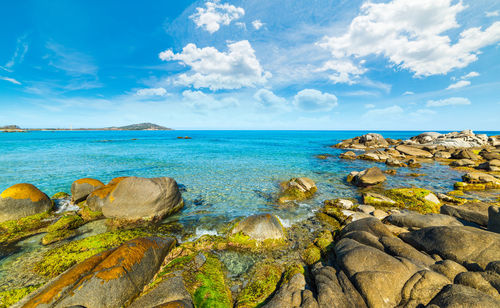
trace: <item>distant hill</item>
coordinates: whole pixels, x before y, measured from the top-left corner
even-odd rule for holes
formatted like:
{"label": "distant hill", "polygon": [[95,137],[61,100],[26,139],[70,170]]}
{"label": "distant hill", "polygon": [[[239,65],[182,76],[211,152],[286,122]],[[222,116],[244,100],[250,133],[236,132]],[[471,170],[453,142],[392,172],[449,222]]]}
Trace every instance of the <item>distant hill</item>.
{"label": "distant hill", "polygon": [[135,124],[119,127],[112,127],[109,129],[118,130],[173,130],[173,129],[161,126],[156,124],[150,123],[141,123],[139,124]]}
{"label": "distant hill", "polygon": [[8,129],[17,130],[15,129],[19,130],[22,129],[19,126],[15,125],[8,125],[4,126],[0,126],[0,129]]}

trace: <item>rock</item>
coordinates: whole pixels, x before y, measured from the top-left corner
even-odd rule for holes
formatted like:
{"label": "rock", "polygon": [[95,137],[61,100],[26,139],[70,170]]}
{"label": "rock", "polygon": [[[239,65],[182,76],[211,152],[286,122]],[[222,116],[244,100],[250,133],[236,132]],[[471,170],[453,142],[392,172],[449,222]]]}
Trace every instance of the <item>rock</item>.
{"label": "rock", "polygon": [[331,206],[342,209],[346,209],[347,210],[351,209],[354,205],[353,201],[346,199],[336,199],[332,200],[325,200],[324,203],[325,206]]}
{"label": "rock", "polygon": [[184,285],[182,277],[176,276],[168,278],[160,283],[152,290],[136,299],[128,308],[133,308],[156,307],[159,305],[178,301],[183,303],[178,306],[171,305],[171,307],[190,308],[193,307],[190,294],[189,294]]}
{"label": "rock", "polygon": [[232,236],[233,235],[240,233],[240,232],[254,240],[258,241],[262,241],[270,239],[275,240],[284,240],[286,237],[284,229],[279,220],[276,216],[269,214],[258,214],[247,217],[235,225],[231,232]]}
{"label": "rock", "polygon": [[442,134],[435,132],[425,132],[411,138],[410,139],[410,140],[420,144],[426,144],[430,143],[440,136],[442,136]]}
{"label": "rock", "polygon": [[456,182],[454,186],[456,190],[475,190],[496,189],[500,189],[500,179],[497,178],[491,175],[479,172],[472,172],[464,175],[462,177],[463,182]]}
{"label": "rock", "polygon": [[392,158],[388,158],[385,162],[386,165],[393,167],[406,167],[407,165],[396,159]]}
{"label": "rock", "polygon": [[444,276],[435,272],[427,270],[423,270],[414,274],[405,284],[402,290],[402,300],[399,306],[410,307],[419,307],[422,305],[426,305],[439,293],[442,288],[451,282]]}
{"label": "rock", "polygon": [[284,203],[292,201],[300,201],[312,197],[317,190],[317,188],[313,180],[306,177],[302,177],[298,178],[293,178],[286,182],[281,183],[281,192],[277,202]]}
{"label": "rock", "polygon": [[340,153],[340,158],[344,159],[348,159],[352,160],[356,159],[356,155],[355,153],[351,151],[346,151],[348,152],[345,152],[341,154]]}
{"label": "rock", "polygon": [[410,159],[405,163],[409,166],[407,167],[414,168],[421,168],[422,166],[417,160],[412,158],[413,159]]}
{"label": "rock", "polygon": [[379,184],[385,181],[386,177],[381,170],[377,167],[371,167],[373,168],[366,169],[355,175],[352,181],[356,186],[364,187]]}
{"label": "rock", "polygon": [[300,307],[302,300],[302,292],[305,288],[306,283],[304,275],[300,273],[297,273],[285,284],[279,289],[276,293],[262,308],[271,308],[294,307]]}
{"label": "rock", "polygon": [[396,188],[385,191],[384,194],[396,202],[396,206],[403,209],[407,209],[418,212],[423,214],[428,213],[439,213],[440,202],[438,198],[430,191],[426,189],[418,188]]}
{"label": "rock", "polygon": [[500,295],[498,291],[483,277],[482,272],[464,272],[457,275],[454,280],[454,283],[470,287],[489,295],[500,301]]}
{"label": "rock", "polygon": [[95,190],[100,188],[104,186],[102,182],[98,180],[90,178],[83,178],[73,182],[71,186],[72,202],[74,203],[78,203],[85,200],[89,194]]}
{"label": "rock", "polygon": [[500,135],[496,136],[490,136],[488,140],[489,144],[495,147],[499,147],[500,145]]}
{"label": "rock", "polygon": [[476,168],[493,172],[497,172],[500,171],[500,159],[494,159],[487,162],[481,164]]}
{"label": "rock", "polygon": [[102,211],[102,207],[104,206],[105,201],[108,196],[115,188],[117,184],[127,177],[118,177],[114,178],[106,185],[93,191],[93,192],[89,194],[86,200],[86,205],[93,211]]}
{"label": "rock", "polygon": [[475,307],[479,308],[484,307],[500,307],[500,302],[489,296],[481,292],[469,287],[455,284],[451,284],[444,287],[441,291],[430,303],[430,305],[437,305],[435,306],[428,306],[431,307],[450,308],[455,307]]}
{"label": "rock", "polygon": [[357,207],[356,210],[362,212],[366,214],[371,214],[375,209],[376,208],[370,205],[362,204]]}
{"label": "rock", "polygon": [[31,184],[22,183],[20,184],[16,184],[3,191],[0,195],[0,222],[11,220],[16,220],[25,217],[49,211],[52,207],[52,202],[47,195]]}
{"label": "rock", "polygon": [[439,261],[434,264],[430,266],[431,269],[445,276],[452,282],[453,282],[456,276],[461,273],[466,272],[467,272],[467,269],[461,265],[451,260],[446,259],[448,260],[445,260]]}
{"label": "rock", "polygon": [[397,147],[396,145],[396,150],[406,155],[413,156],[421,158],[432,158],[433,156],[430,152],[417,148],[409,146],[403,145],[398,145]]}
{"label": "rock", "polygon": [[389,146],[389,143],[384,139],[382,135],[374,133],[370,133],[364,135],[349,139],[343,141],[334,146],[336,147],[345,149],[347,148],[358,149],[368,149],[385,148]]}
{"label": "rock", "polygon": [[378,153],[374,152],[368,152],[363,154],[362,154],[357,157],[358,159],[372,161],[380,162],[384,161],[388,158],[387,155],[384,154],[382,155]]}
{"label": "rock", "polygon": [[438,151],[433,154],[434,156],[434,158],[447,159],[451,158],[451,153],[444,151]]}
{"label": "rock", "polygon": [[353,222],[347,225],[343,228],[341,232],[341,236],[343,236],[350,232],[358,231],[362,231],[367,232],[376,236],[377,237],[389,236],[389,237],[394,235],[386,228],[386,226],[377,219],[373,217],[369,217],[364,219]]}
{"label": "rock", "polygon": [[440,209],[440,213],[448,215],[467,221],[475,223],[482,226],[488,226],[488,209],[489,205],[487,203],[477,202],[468,202],[462,205],[443,205]]}
{"label": "rock", "polygon": [[383,195],[371,192],[368,192],[363,194],[363,203],[375,206],[388,207],[392,206],[396,204],[396,201],[393,200]]}
{"label": "rock", "polygon": [[400,234],[400,237],[406,242],[413,246],[430,254],[437,254],[446,259],[450,259],[457,262],[470,269],[484,269],[488,263],[497,260],[500,253],[500,234],[481,230],[476,228],[465,226],[440,226],[438,227],[430,227],[406,233]]}
{"label": "rock", "polygon": [[409,140],[409,143],[416,144],[424,144],[428,146],[432,145],[436,145],[441,146],[447,148],[469,148],[480,147],[484,146],[488,144],[488,137],[483,134],[475,134],[469,130],[468,131],[458,132],[453,132],[446,134],[438,135],[434,135],[429,138],[416,138],[414,137]]}
{"label": "rock", "polygon": [[392,214],[386,218],[386,221],[394,225],[402,227],[413,228],[422,228],[436,226],[462,226],[463,224],[453,217],[447,215],[437,214],[432,213],[423,215],[415,212],[405,212],[401,213],[396,213]]}
{"label": "rock", "polygon": [[43,304],[49,307],[55,306],[62,307],[78,306],[91,307],[121,307],[139,293],[144,285],[150,281],[160,266],[165,256],[175,244],[175,240],[171,238],[164,239],[155,237],[133,239],[117,248],[106,251],[89,258],[68,270],[23,301],[26,307],[36,306]]}
{"label": "rock", "polygon": [[370,214],[372,215],[378,219],[381,220],[387,217],[389,215],[386,212],[378,209],[377,209]]}
{"label": "rock", "polygon": [[493,232],[500,233],[500,207],[491,205],[488,209],[488,224],[487,226],[489,231]]}
{"label": "rock", "polygon": [[466,159],[474,161],[480,159],[480,157],[471,150],[469,149],[462,149],[464,150],[459,150],[452,154],[451,158],[456,159]]}
{"label": "rock", "polygon": [[450,166],[457,167],[468,167],[475,166],[476,164],[475,162],[469,159],[461,159],[454,161],[450,163]]}
{"label": "rock", "polygon": [[479,155],[484,158],[484,159],[488,161],[495,160],[500,160],[500,153],[496,152],[492,152],[485,149],[484,149],[480,151]]}
{"label": "rock", "polygon": [[176,212],[182,208],[184,204],[182,197],[177,184],[175,180],[167,177],[152,178],[127,177],[111,187],[106,196],[103,193],[102,212],[106,218],[117,218],[131,220],[137,220],[141,219],[148,220],[156,220],[161,219]]}

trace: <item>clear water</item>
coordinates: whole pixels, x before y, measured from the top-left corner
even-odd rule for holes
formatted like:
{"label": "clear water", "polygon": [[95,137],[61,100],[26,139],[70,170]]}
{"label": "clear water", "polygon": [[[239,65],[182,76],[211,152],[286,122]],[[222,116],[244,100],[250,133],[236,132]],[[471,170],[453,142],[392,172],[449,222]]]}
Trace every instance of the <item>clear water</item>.
{"label": "clear water", "polygon": [[[58,131],[52,132],[9,133],[0,134],[0,191],[14,184],[22,182],[32,183],[49,195],[62,191],[69,192],[71,184],[74,180],[85,177],[97,178],[105,183],[117,176],[135,176],[150,177],[167,176],[175,178],[182,185],[186,207],[173,218],[196,225],[198,231],[213,230],[217,224],[234,218],[261,212],[275,212],[286,224],[310,214],[326,199],[344,196],[358,197],[357,189],[345,183],[345,175],[354,170],[361,170],[376,164],[384,170],[385,165],[363,161],[347,161],[339,159],[340,150],[328,147],[342,140],[366,133],[361,131]],[[429,188],[442,193],[452,189],[453,182],[460,179],[460,173],[438,164],[427,164],[416,172],[429,174],[428,176],[416,178],[404,176],[412,170],[400,169],[397,176],[390,177],[385,185],[389,187],[416,186]],[[304,202],[297,208],[279,209],[272,200],[280,182],[298,176],[308,176],[318,184],[319,192],[314,199]],[[420,132],[391,132],[381,132],[385,137],[398,138],[408,138]],[[317,159],[315,155],[324,153],[334,155],[326,160]],[[191,136],[189,140],[177,139],[176,136]]]}

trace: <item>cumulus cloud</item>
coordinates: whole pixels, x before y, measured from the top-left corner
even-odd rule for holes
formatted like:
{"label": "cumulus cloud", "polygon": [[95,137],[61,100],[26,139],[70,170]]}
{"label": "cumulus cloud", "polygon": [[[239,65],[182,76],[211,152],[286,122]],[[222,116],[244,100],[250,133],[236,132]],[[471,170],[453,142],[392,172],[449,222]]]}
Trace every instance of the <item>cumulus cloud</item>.
{"label": "cumulus cloud", "polygon": [[452,97],[450,98],[438,100],[431,100],[427,101],[426,106],[429,107],[439,107],[457,105],[470,105],[471,103],[469,99],[461,97]]}
{"label": "cumulus cloud", "polygon": [[447,89],[456,89],[468,86],[472,83],[471,82],[466,80],[461,80],[448,86]]}
{"label": "cumulus cloud", "polygon": [[166,89],[159,87],[161,88],[151,88],[139,89],[136,93],[136,95],[141,96],[163,96],[167,94],[167,93]]}
{"label": "cumulus cloud", "polygon": [[181,53],[175,53],[171,50],[162,51],[159,55],[160,59],[167,61],[180,61],[181,63],[190,67],[190,72],[181,74],[177,77],[177,83],[183,85],[190,85],[197,89],[202,88],[208,88],[214,91],[221,89],[236,89],[244,87],[253,87],[259,84],[263,84],[272,76],[270,72],[264,71],[255,55],[255,51],[247,40],[237,42],[228,44],[228,52],[221,52],[213,47],[198,48],[195,44],[190,43],[184,47]]}
{"label": "cumulus cloud", "polygon": [[301,109],[305,111],[329,111],[338,105],[338,100],[336,96],[332,94],[328,93],[323,93],[320,91],[313,89],[304,89],[296,94],[294,97],[294,105]]}
{"label": "cumulus cloud", "polygon": [[243,8],[234,6],[227,3],[221,4],[217,1],[211,2],[209,1],[205,3],[205,8],[200,7],[196,8],[196,13],[189,17],[194,21],[196,25],[211,33],[213,33],[219,30],[221,25],[229,25],[232,21],[240,18],[244,16],[245,12]]}
{"label": "cumulus cloud", "polygon": [[238,102],[235,98],[224,98],[220,100],[216,99],[212,95],[199,91],[186,90],[182,92],[183,102],[193,109],[197,111],[211,109],[220,109],[237,106]]}
{"label": "cumulus cloud", "polygon": [[21,83],[20,82],[13,78],[8,77],[0,76],[0,80],[2,80],[10,82],[14,84],[21,85]]}
{"label": "cumulus cloud", "polygon": [[475,71],[471,72],[461,77],[461,79],[468,79],[480,76],[481,75],[477,72],[473,72]]}
{"label": "cumulus cloud", "polygon": [[416,94],[415,93],[411,91],[407,91],[403,93],[403,96],[412,95]]}
{"label": "cumulus cloud", "polygon": [[347,59],[342,60],[330,60],[325,63],[318,71],[328,71],[333,72],[328,76],[335,84],[339,83],[343,83],[352,84],[356,83],[360,76],[366,72],[366,69],[354,64],[353,62]]}
{"label": "cumulus cloud", "polygon": [[389,107],[377,109],[372,109],[366,112],[366,113],[362,116],[367,118],[380,117],[385,117],[390,116],[399,115],[403,113],[403,109],[399,106],[398,105],[394,105]]}
{"label": "cumulus cloud", "polygon": [[260,89],[255,93],[253,97],[262,105],[265,107],[281,106],[285,104],[286,102],[287,101],[283,98],[276,95],[271,91],[266,89]]}
{"label": "cumulus cloud", "polygon": [[498,10],[496,11],[490,11],[485,13],[486,17],[496,17],[500,16],[500,12]]}
{"label": "cumulus cloud", "polygon": [[263,25],[264,27],[264,23],[263,23],[259,20],[254,20],[252,23],[253,27],[257,30],[259,30]]}
{"label": "cumulus cloud", "polygon": [[[484,29],[477,27],[469,28],[460,32],[458,39],[451,39],[446,33],[459,27],[455,17],[466,8],[461,1],[455,3],[451,0],[394,0],[387,3],[379,3],[367,2],[361,6],[361,13],[352,20],[347,31],[344,35],[332,37],[326,37],[317,44],[330,51],[335,61],[351,61],[373,55],[386,57],[389,62],[398,67],[413,72],[415,76],[427,76],[439,74],[445,74],[456,68],[462,68],[477,60],[481,48],[494,44],[500,40],[500,22],[496,22]],[[363,70],[361,62],[357,69]],[[341,76],[341,70],[336,73]]]}

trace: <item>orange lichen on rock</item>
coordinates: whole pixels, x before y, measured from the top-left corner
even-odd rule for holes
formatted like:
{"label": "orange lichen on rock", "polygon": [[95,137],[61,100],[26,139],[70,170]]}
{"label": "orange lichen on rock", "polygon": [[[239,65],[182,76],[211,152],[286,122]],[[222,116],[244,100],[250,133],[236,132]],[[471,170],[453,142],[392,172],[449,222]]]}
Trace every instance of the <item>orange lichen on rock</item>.
{"label": "orange lichen on rock", "polygon": [[75,181],[74,183],[79,184],[84,184],[86,183],[91,185],[95,187],[102,186],[104,186],[104,184],[100,181],[96,179],[88,178],[83,178]]}
{"label": "orange lichen on rock", "polygon": [[27,302],[23,307],[27,308],[36,307],[41,304],[47,304],[53,302],[63,295],[62,293],[64,289],[72,286],[76,283],[80,281],[82,277],[90,272],[113,252],[117,249],[113,249],[101,253],[91,257],[74,267],[62,275],[52,283],[49,288],[37,295]]}
{"label": "orange lichen on rock", "polygon": [[129,177],[125,176],[121,176],[123,177],[117,177],[112,179],[107,185],[115,185],[122,181],[123,180]]}
{"label": "orange lichen on rock", "polygon": [[4,198],[21,199],[31,199],[32,202],[37,202],[42,200],[48,198],[45,194],[32,184],[24,183],[19,183],[21,184],[16,184],[8,188],[1,193],[0,197]]}

